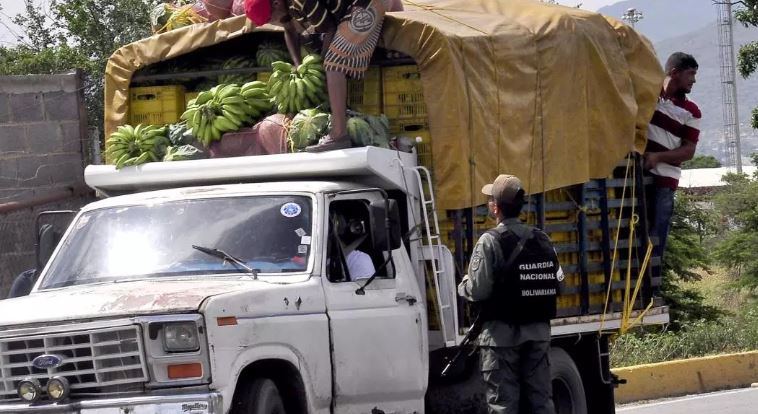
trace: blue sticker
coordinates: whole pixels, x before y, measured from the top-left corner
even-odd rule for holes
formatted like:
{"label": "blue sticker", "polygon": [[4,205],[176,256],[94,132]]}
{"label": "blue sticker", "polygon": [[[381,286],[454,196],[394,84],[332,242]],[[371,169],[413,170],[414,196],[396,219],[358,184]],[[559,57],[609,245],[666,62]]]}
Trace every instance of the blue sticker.
{"label": "blue sticker", "polygon": [[290,202],[283,205],[280,210],[281,214],[286,217],[290,218],[298,216],[302,212],[301,206],[294,202]]}

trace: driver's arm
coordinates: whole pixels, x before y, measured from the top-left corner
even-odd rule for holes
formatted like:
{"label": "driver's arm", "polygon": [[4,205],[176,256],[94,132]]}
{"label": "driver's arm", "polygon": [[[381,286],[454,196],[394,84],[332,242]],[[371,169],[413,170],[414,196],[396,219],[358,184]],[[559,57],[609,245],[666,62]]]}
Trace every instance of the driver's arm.
{"label": "driver's arm", "polygon": [[357,250],[353,250],[346,258],[349,272],[352,280],[364,279],[369,278],[376,272],[372,259],[367,253]]}

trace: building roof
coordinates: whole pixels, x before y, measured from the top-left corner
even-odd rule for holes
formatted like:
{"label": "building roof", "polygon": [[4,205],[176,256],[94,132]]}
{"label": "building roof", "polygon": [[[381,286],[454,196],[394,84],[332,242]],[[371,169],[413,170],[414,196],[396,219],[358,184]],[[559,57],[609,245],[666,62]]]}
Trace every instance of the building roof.
{"label": "building roof", "polygon": [[[702,188],[719,187],[727,184],[720,180],[726,173],[736,173],[736,168],[730,167],[723,167],[719,168],[706,168],[682,170],[682,175],[679,182],[679,188]],[[753,176],[758,168],[753,166],[743,166],[743,173]]]}

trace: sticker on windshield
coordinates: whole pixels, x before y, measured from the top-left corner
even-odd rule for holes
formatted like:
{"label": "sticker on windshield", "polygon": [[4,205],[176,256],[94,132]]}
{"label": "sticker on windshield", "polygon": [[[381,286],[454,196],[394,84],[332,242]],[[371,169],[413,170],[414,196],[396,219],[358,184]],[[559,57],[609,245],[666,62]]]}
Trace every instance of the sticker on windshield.
{"label": "sticker on windshield", "polygon": [[301,228],[299,228],[294,232],[300,237],[305,236],[307,234],[305,230]]}
{"label": "sticker on windshield", "polygon": [[308,246],[306,245],[299,245],[298,248],[298,254],[306,254],[308,250]]}
{"label": "sticker on windshield", "polygon": [[311,236],[302,236],[301,239],[301,244],[304,245],[310,245],[311,243]]}
{"label": "sticker on windshield", "polygon": [[297,217],[302,212],[301,206],[294,202],[290,202],[283,205],[280,210],[281,214],[286,217],[290,218]]}

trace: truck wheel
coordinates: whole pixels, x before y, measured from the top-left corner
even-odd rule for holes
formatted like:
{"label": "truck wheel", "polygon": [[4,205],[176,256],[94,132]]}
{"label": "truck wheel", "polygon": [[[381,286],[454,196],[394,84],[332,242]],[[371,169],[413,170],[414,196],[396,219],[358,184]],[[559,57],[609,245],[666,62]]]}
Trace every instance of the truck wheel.
{"label": "truck wheel", "polygon": [[587,414],[587,409],[585,393],[581,377],[579,372],[574,362],[567,352],[560,348],[552,348],[550,352],[551,375],[553,390],[553,398],[556,414]]}
{"label": "truck wheel", "polygon": [[246,384],[241,385],[241,388],[237,390],[231,413],[236,414],[286,414],[283,403],[276,384],[271,380],[267,378],[257,378]]}

